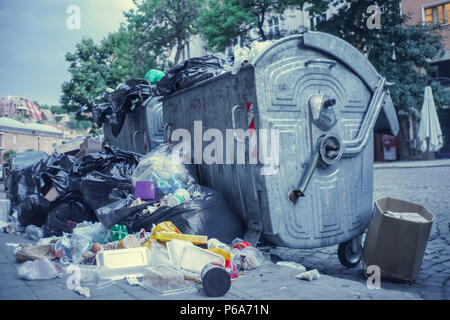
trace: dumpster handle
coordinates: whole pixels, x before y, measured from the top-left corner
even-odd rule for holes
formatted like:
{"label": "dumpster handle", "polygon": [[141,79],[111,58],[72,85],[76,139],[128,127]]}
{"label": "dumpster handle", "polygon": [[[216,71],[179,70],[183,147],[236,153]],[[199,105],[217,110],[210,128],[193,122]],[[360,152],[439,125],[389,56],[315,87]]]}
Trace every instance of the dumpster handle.
{"label": "dumpster handle", "polygon": [[337,65],[337,62],[333,60],[323,59],[312,59],[305,61],[305,64],[304,64],[307,68],[310,64],[314,63],[318,63],[327,64],[329,65],[329,69],[331,69]]}
{"label": "dumpster handle", "polygon": [[136,130],[133,135],[132,137],[133,139],[133,145],[135,151],[137,146],[136,141],[136,135],[140,133],[140,130]]}
{"label": "dumpster handle", "polygon": [[374,92],[368,107],[368,111],[367,111],[362,123],[361,128],[358,133],[354,140],[348,141],[346,142],[343,154],[343,157],[350,157],[355,155],[362,151],[370,137],[371,137],[371,133],[379,114],[384,105],[384,101],[387,94],[385,86],[386,86],[386,78],[380,78],[379,83],[377,87]]}
{"label": "dumpster handle", "polygon": [[323,139],[323,136],[318,139],[318,140],[314,148],[311,159],[305,172],[302,177],[302,178],[298,187],[290,192],[288,196],[289,198],[295,205],[299,197],[304,197],[305,195],[304,193],[308,185],[317,166],[320,155],[319,151],[320,145]]}

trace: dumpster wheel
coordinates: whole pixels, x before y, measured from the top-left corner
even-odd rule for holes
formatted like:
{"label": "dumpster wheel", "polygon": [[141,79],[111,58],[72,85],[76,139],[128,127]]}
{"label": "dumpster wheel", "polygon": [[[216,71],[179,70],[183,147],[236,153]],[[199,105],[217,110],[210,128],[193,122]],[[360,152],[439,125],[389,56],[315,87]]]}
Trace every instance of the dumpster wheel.
{"label": "dumpster wheel", "polygon": [[[338,256],[340,263],[344,266],[348,268],[352,268],[357,266],[361,262],[362,254],[362,246],[360,241],[356,238],[343,243],[339,244],[338,249]],[[353,241],[357,241],[356,247],[357,247],[356,253],[353,247]]]}

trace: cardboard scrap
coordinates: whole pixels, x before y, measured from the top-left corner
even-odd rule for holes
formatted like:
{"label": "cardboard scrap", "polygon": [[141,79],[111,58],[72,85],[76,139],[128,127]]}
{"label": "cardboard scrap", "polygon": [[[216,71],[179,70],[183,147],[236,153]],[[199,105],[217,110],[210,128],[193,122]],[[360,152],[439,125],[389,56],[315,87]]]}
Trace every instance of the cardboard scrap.
{"label": "cardboard scrap", "polygon": [[15,253],[17,262],[32,261],[42,258],[47,258],[51,260],[55,259],[56,257],[52,251],[52,249],[51,245],[46,245],[36,246],[26,243],[22,243],[20,249]]}

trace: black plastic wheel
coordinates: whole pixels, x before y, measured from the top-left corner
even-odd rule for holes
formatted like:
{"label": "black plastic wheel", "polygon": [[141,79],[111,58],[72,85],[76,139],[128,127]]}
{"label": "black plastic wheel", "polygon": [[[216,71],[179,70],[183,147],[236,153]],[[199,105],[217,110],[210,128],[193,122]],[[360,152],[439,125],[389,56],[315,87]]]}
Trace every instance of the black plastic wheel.
{"label": "black plastic wheel", "polygon": [[349,240],[349,241],[339,244],[338,249],[338,256],[340,263],[344,266],[348,268],[353,268],[359,265],[361,261],[362,255],[362,246],[359,242],[358,244],[358,248],[357,252],[354,252],[352,242],[352,240]]}

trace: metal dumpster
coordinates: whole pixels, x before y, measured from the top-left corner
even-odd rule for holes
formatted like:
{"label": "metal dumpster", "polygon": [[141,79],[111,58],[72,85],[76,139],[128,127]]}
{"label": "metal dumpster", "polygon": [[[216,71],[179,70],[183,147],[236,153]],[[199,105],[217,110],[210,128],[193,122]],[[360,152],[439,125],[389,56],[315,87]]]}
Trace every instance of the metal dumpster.
{"label": "metal dumpster", "polygon": [[142,154],[146,154],[164,142],[164,136],[161,97],[150,97],[141,106],[136,108],[132,111],[127,113],[125,119],[123,126],[117,137],[114,137],[111,131],[111,126],[107,123],[103,124],[104,139],[105,143],[116,146],[124,150],[136,152]]}
{"label": "metal dumpster", "polygon": [[[395,111],[387,88],[390,84],[385,81],[362,54],[345,41],[328,34],[317,32],[308,32],[283,38],[264,50],[251,65],[244,65],[236,75],[225,73],[163,98],[163,112],[166,141],[172,137],[175,129],[187,129],[191,135],[192,162],[198,172],[199,183],[220,191],[225,195],[233,208],[247,224],[245,239],[254,244],[260,238],[275,245],[294,248],[313,248],[340,244],[338,251],[340,262],[349,268],[359,264],[361,256],[361,237],[368,225],[373,213],[373,131],[397,133],[399,128]],[[193,145],[198,137],[199,128],[195,121],[201,121],[201,133],[213,128],[219,130],[225,138],[227,130],[279,129],[279,164],[272,174],[262,173],[265,165],[250,163],[256,149],[245,142],[246,164],[236,164],[237,146],[234,146],[234,163],[227,162],[208,164],[202,161],[202,150],[213,140],[201,142],[201,147]],[[235,140],[243,139],[235,134]]]}

